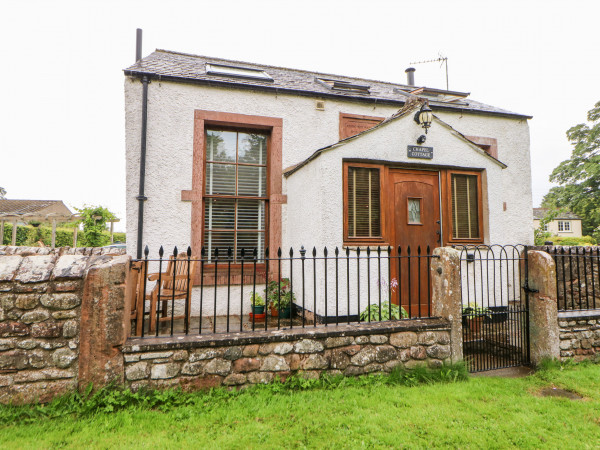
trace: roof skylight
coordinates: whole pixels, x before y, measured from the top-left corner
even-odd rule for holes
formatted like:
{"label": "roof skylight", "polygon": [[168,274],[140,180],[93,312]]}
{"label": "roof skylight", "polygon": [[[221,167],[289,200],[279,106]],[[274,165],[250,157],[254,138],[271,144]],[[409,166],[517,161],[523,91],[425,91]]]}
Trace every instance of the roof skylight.
{"label": "roof skylight", "polygon": [[356,93],[366,94],[370,94],[370,86],[354,84],[346,81],[336,80],[317,78],[317,81],[328,86],[333,90],[344,91]]}
{"label": "roof skylight", "polygon": [[261,70],[242,67],[206,63],[206,73],[209,75],[214,75],[231,77],[253,79],[268,81],[273,81],[273,78],[271,77],[265,72]]}

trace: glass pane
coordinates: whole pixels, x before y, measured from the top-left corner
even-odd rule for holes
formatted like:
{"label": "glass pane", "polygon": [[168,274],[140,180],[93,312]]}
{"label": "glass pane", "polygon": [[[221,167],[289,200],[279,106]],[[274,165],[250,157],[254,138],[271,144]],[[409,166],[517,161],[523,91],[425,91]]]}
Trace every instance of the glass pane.
{"label": "glass pane", "polygon": [[266,135],[256,134],[238,133],[239,151],[238,162],[265,165],[266,163],[267,139]]}
{"label": "glass pane", "polygon": [[205,201],[205,230],[222,229],[234,229],[235,223],[235,199],[227,199],[207,198]]}
{"label": "glass pane", "polygon": [[238,166],[238,195],[256,196],[260,196],[262,197],[266,195],[266,167]]}
{"label": "glass pane", "polygon": [[238,205],[237,228],[240,229],[265,230],[265,202],[260,200],[238,200]]}
{"label": "glass pane", "polygon": [[380,236],[380,210],[379,169],[355,168],[350,168],[348,175],[348,237],[376,237]]}
{"label": "glass pane", "polygon": [[237,133],[228,131],[213,131],[209,130],[207,133],[206,155],[207,161],[213,161],[236,162],[236,147]]}
{"label": "glass pane", "polygon": [[217,248],[218,250],[218,259],[226,259],[228,252],[228,248],[230,247],[234,250],[234,231],[229,232],[213,231],[206,232],[205,246],[209,256],[210,261],[214,259],[214,253]]}
{"label": "glass pane", "polygon": [[235,185],[236,167],[235,165],[231,165],[208,163],[206,169],[206,192],[210,195],[235,195]]}
{"label": "glass pane", "polygon": [[452,174],[452,214],[453,238],[463,238],[470,239],[479,238],[478,200],[477,193],[477,176],[473,175],[456,175]]}
{"label": "glass pane", "polygon": [[408,198],[408,220],[409,224],[421,224],[421,203],[420,199],[416,199]]}
{"label": "glass pane", "polygon": [[257,260],[262,261],[264,254],[264,233],[260,232],[238,232],[237,237],[237,254],[238,258],[241,258],[241,249],[243,248],[245,252],[245,260],[253,260],[253,252],[256,247],[257,251]]}

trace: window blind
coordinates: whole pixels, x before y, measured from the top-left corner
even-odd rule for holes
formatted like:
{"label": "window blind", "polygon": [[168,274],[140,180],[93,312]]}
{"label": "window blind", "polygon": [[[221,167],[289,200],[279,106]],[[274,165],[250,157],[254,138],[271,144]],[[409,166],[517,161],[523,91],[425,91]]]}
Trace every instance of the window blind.
{"label": "window blind", "polygon": [[379,169],[361,168],[356,168],[350,167],[348,174],[348,237],[378,237],[381,235],[380,224],[380,194]]}
{"label": "window blind", "polygon": [[267,162],[267,136],[262,134],[227,131],[207,130],[204,212],[204,235],[203,244],[212,258],[215,249],[219,249],[220,258],[226,257],[228,248],[232,249],[235,262],[241,260],[241,250],[245,249],[245,258],[250,257],[256,248],[259,258],[264,253],[266,226]]}
{"label": "window blind", "polygon": [[453,238],[460,239],[476,239],[480,237],[479,222],[478,183],[478,179],[476,175],[452,174],[451,182],[452,210],[452,230]]}

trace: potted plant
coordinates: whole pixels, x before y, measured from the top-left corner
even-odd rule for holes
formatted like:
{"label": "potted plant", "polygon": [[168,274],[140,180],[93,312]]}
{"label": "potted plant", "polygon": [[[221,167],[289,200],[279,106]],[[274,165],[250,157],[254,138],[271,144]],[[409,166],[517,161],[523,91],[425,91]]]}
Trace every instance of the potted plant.
{"label": "potted plant", "polygon": [[292,304],[295,300],[295,294],[291,291],[289,279],[286,278],[282,278],[278,281],[271,281],[267,284],[266,295],[270,308],[272,317],[291,318],[291,313]]}
{"label": "potted plant", "polygon": [[265,300],[260,294],[253,292],[250,297],[251,307],[252,312],[250,314],[250,318],[255,320],[264,320],[265,316]]}
{"label": "potted plant", "polygon": [[467,326],[471,333],[475,334],[479,332],[482,324],[486,318],[491,319],[491,310],[487,307],[480,306],[476,304],[470,303],[462,308],[463,326]]}

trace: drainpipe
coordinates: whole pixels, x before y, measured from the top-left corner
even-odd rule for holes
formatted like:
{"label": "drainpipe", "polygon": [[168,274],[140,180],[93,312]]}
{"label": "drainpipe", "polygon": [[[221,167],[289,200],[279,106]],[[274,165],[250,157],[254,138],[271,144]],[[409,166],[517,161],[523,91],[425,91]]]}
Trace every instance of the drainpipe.
{"label": "drainpipe", "polygon": [[148,90],[149,78],[145,75],[141,78],[143,90],[142,95],[142,116],[141,139],[140,170],[139,193],[136,198],[139,203],[138,207],[137,246],[137,259],[141,259],[142,257],[143,231],[144,203],[148,198],[144,195],[145,179],[146,151],[147,123],[147,110]]}
{"label": "drainpipe", "polygon": [[[136,255],[138,260],[142,258],[143,233],[144,203],[148,198],[144,195],[145,181],[146,151],[147,125],[147,111],[148,89],[148,85],[150,81],[147,75],[143,75],[141,79],[143,91],[142,92],[142,116],[141,139],[140,168],[139,195],[135,198],[139,201],[138,208],[137,243],[137,250]],[[141,59],[142,33],[142,29],[136,29],[136,62]]]}

